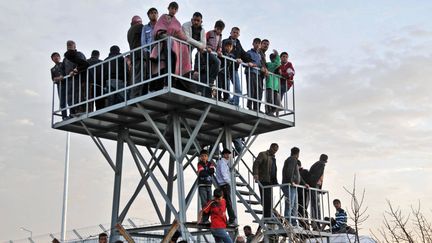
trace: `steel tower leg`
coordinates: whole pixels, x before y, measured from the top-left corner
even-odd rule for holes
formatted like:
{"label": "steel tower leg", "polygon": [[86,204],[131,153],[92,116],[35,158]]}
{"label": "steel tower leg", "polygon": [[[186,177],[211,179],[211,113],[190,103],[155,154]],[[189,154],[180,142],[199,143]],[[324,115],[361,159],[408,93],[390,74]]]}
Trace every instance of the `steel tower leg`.
{"label": "steel tower leg", "polygon": [[123,129],[119,131],[117,142],[116,159],[116,168],[114,180],[114,184],[113,201],[112,207],[111,228],[111,232],[110,243],[112,243],[116,241],[118,237],[118,233],[116,229],[115,230],[115,226],[118,222],[119,210],[121,183],[122,170],[123,156],[124,140],[127,133],[127,129]]}
{"label": "steel tower leg", "polygon": [[180,227],[183,240],[189,238],[188,232],[185,228],[186,216],[185,194],[184,185],[183,161],[182,156],[181,126],[179,117],[177,113],[174,113],[172,122],[173,122],[174,145],[175,149],[176,160],[177,178],[177,188],[178,200],[179,208],[178,206],[179,213]]}
{"label": "steel tower leg", "polygon": [[[169,161],[169,165],[167,183],[167,194],[168,198],[172,201],[173,195],[174,173],[175,162],[175,158],[171,156],[170,155]],[[166,205],[165,214],[165,224],[171,224],[171,211],[169,207],[167,206]],[[156,162],[159,163],[159,162],[160,161]]]}

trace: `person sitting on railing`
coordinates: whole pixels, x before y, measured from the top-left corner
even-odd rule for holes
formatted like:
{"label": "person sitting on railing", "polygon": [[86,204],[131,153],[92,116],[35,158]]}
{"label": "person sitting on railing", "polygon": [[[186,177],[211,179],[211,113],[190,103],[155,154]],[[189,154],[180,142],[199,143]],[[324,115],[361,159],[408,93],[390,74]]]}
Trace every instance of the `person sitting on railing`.
{"label": "person sitting on railing", "polygon": [[[91,57],[86,61],[90,64],[88,75],[89,75],[90,91],[91,97],[98,97],[102,95],[101,85],[102,83],[102,70],[101,65],[97,65],[96,67],[90,67],[103,61],[99,59],[101,53],[97,50],[93,50],[91,54]],[[95,102],[96,109],[100,109],[104,107],[105,103],[103,99],[97,99]]]}
{"label": "person sitting on railing", "polygon": [[229,166],[230,158],[231,151],[226,148],[222,151],[222,158],[218,161],[216,169],[216,181],[219,187],[222,190],[225,200],[226,198],[227,210],[229,218],[228,225],[235,225],[236,216],[232,206],[231,195],[231,174]]}
{"label": "person sitting on railing", "polygon": [[[171,2],[168,7],[168,14],[163,14],[158,20],[154,28],[154,39],[157,40],[161,39],[167,36],[171,36],[186,42],[187,39],[182,30],[180,22],[176,19],[175,15],[177,12],[179,7],[176,2]],[[177,40],[171,40],[171,64],[173,74],[183,76],[188,76],[192,70],[189,49],[187,45]],[[152,64],[152,75],[162,74],[167,72],[167,66],[168,56],[166,44],[163,44],[160,49],[158,45],[154,46],[150,55],[150,59],[156,62]],[[180,81],[175,84],[178,88],[194,92],[196,87],[188,82]],[[159,89],[165,85],[165,80],[158,80],[156,86]],[[161,71],[158,68],[158,60],[159,58]]]}
{"label": "person sitting on railing", "polygon": [[231,40],[233,44],[233,48],[232,53],[237,62],[235,66],[231,80],[233,82],[234,88],[234,92],[235,94],[231,103],[237,106],[239,106],[240,101],[241,89],[240,80],[238,72],[239,67],[242,62],[248,63],[249,66],[253,66],[252,60],[248,54],[243,49],[239,39],[238,38],[240,35],[240,29],[237,27],[233,27],[231,30],[230,37],[227,39],[223,40],[222,44],[227,41]]}
{"label": "person sitting on railing", "polygon": [[341,205],[341,201],[338,199],[333,199],[333,204],[336,210],[335,217],[336,218],[331,218],[325,217],[324,220],[326,221],[330,221],[331,223],[331,231],[333,234],[346,233],[351,234],[355,234],[355,230],[349,226],[347,225],[347,221],[348,217],[347,214],[344,209],[342,209]]}
{"label": "person sitting on railing", "polygon": [[282,76],[281,81],[280,96],[282,101],[285,94],[291,87],[293,84],[293,78],[295,74],[295,71],[293,66],[291,62],[288,61],[289,56],[287,52],[282,52],[280,55],[281,61],[281,65],[279,70],[279,74]]}
{"label": "person sitting on railing", "polygon": [[[68,40],[66,44],[67,48],[67,51],[64,55],[64,59],[63,61],[66,75],[70,75],[72,77],[66,80],[67,86],[67,102],[69,106],[73,105],[86,100],[86,75],[84,71],[90,66],[86,59],[85,55],[81,52],[76,50],[76,45],[74,41]],[[70,109],[70,113],[71,115],[87,111],[86,110],[86,105],[80,105]],[[89,109],[91,112],[92,108],[92,104],[90,104]]]}
{"label": "person sitting on railing", "polygon": [[[141,17],[136,15],[131,18],[131,26],[128,31],[127,36],[128,41],[130,49],[131,50],[141,47],[142,41],[142,33],[144,28]],[[145,66],[141,67],[143,60],[141,53],[141,50],[139,50],[131,53],[132,71],[133,75],[131,75],[130,83],[129,86],[134,84],[139,83],[144,80]],[[148,92],[148,84],[145,84],[140,87],[138,87],[131,89],[131,98],[137,97]],[[143,72],[140,71],[143,69]]]}
{"label": "person sitting on railing", "polygon": [[[218,94],[218,99],[224,101],[228,101],[230,97],[229,91],[230,89],[230,85],[229,80],[232,80],[234,69],[234,62],[221,56],[219,56],[219,60],[221,61],[221,68],[218,74],[218,88],[223,89],[221,90],[225,90],[228,92],[219,91]],[[222,55],[233,59],[235,58],[233,54],[232,53],[233,48],[233,44],[232,40],[228,39],[222,43]]]}
{"label": "person sitting on railing", "polygon": [[259,186],[260,192],[261,202],[263,205],[263,214],[264,218],[270,218],[272,210],[272,187],[264,188],[262,186],[278,185],[277,176],[277,167],[275,155],[279,147],[277,143],[271,143],[269,150],[265,151],[259,153],[253,164],[253,172],[254,180],[262,185]]}
{"label": "person sitting on railing", "polygon": [[289,186],[284,186],[281,188],[284,194],[285,198],[285,206],[284,217],[290,221],[291,225],[295,228],[299,228],[296,217],[298,216],[297,190],[296,186],[300,184],[300,176],[298,166],[298,161],[300,150],[296,146],[291,149],[291,155],[285,160],[282,173],[282,183],[285,184],[289,183]]}
{"label": "person sitting on railing", "polygon": [[[260,50],[261,40],[260,38],[255,38],[252,44],[253,48],[247,51],[252,60],[254,68],[245,68],[245,73],[247,84],[247,91],[249,98],[260,100],[261,102],[263,90],[263,79],[261,75],[260,70],[262,66]],[[247,104],[248,109],[256,111],[260,111],[260,102],[254,101],[248,99]]]}
{"label": "person sitting on railing", "polygon": [[[104,72],[103,85],[104,90],[104,94],[114,92],[125,87],[125,82],[127,75],[125,68],[124,58],[121,55],[120,48],[116,45],[110,46],[110,51],[108,57],[104,60],[112,59],[109,61],[104,63],[103,68]],[[108,96],[108,105],[112,105],[124,101],[124,92],[120,92],[110,96]]]}
{"label": "person sitting on railing", "polygon": [[274,113],[278,110],[275,106],[280,106],[280,99],[279,92],[280,80],[276,73],[278,73],[277,70],[281,64],[279,55],[277,51],[278,50],[273,50],[273,52],[270,56],[270,62],[267,62],[266,66],[267,66],[268,71],[272,73],[267,77],[266,84],[266,102],[271,104],[274,106],[267,105],[266,108],[266,114],[274,117]]}
{"label": "person sitting on railing", "polygon": [[[51,54],[51,59],[55,64],[53,68],[51,68],[51,77],[53,82],[57,85],[57,89],[59,98],[59,105],[61,109],[64,109],[66,106],[66,82],[62,81],[65,75],[65,71],[63,63],[60,60],[60,54],[56,52],[55,52]],[[63,120],[67,119],[67,110],[63,110],[61,112],[62,118]]]}
{"label": "person sitting on railing", "polygon": [[[212,177],[213,177],[215,171],[214,164],[210,161],[208,161],[208,151],[204,149],[200,151],[200,155],[199,160],[197,167],[198,179],[198,189],[202,208],[203,207],[211,200]],[[204,214],[202,222],[204,224],[208,224],[208,215]]]}

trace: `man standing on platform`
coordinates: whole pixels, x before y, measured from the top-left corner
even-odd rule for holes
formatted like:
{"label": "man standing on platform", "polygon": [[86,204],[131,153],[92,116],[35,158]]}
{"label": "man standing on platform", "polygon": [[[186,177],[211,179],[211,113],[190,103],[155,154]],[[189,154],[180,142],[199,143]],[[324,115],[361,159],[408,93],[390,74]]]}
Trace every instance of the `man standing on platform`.
{"label": "man standing on platform", "polygon": [[289,220],[291,224],[294,228],[298,227],[297,221],[296,217],[298,216],[297,206],[298,208],[297,199],[297,189],[298,188],[294,187],[300,183],[300,177],[299,170],[297,165],[300,151],[296,146],[291,149],[291,155],[285,160],[283,169],[282,178],[282,183],[284,184],[289,183],[289,186],[283,186],[282,189],[286,198],[285,203],[285,208],[284,217]]}
{"label": "man standing on platform", "polygon": [[236,216],[232,206],[231,195],[231,190],[230,186],[231,182],[231,175],[229,166],[230,158],[231,151],[225,148],[222,152],[222,158],[218,161],[216,169],[216,180],[219,186],[223,193],[223,195],[226,201],[226,205],[229,218],[228,225],[231,226],[235,224]]}
{"label": "man standing on platform", "polygon": [[253,65],[252,60],[248,54],[243,49],[239,39],[238,38],[240,35],[240,29],[237,27],[233,27],[231,31],[230,36],[228,39],[223,40],[222,45],[229,40],[231,40],[233,44],[233,48],[232,53],[237,62],[235,65],[235,69],[232,76],[232,80],[234,87],[234,93],[236,94],[233,98],[232,104],[239,106],[240,101],[241,89],[240,80],[238,72],[239,67],[242,62],[246,62],[251,68]]}
{"label": "man standing on platform", "polygon": [[[201,150],[198,164],[197,169],[198,167],[198,185],[199,195],[201,203],[202,209],[212,198],[212,190],[211,192],[212,184],[212,177],[214,174],[215,169],[213,163],[209,162],[208,159],[208,155],[209,155],[207,150]],[[209,224],[208,220],[209,216],[208,214],[204,214],[202,220],[202,224]]]}
{"label": "man standing on platform", "polygon": [[263,218],[270,218],[272,209],[272,187],[264,188],[261,186],[268,186],[278,184],[277,177],[277,171],[276,160],[275,155],[279,147],[277,143],[272,143],[268,151],[264,151],[259,153],[256,159],[253,164],[253,173],[255,181],[259,182],[262,185],[259,185],[260,190],[261,202],[263,205]]}
{"label": "man standing on platform", "polygon": [[[328,156],[325,154],[321,154],[319,160],[320,161],[318,161],[312,165],[309,171],[309,183],[310,187],[318,189],[322,189],[323,179],[324,172],[325,166],[328,160]],[[319,193],[315,190],[311,190],[311,212],[312,220],[321,220],[321,210],[320,193]],[[319,229],[320,229],[320,224],[313,221],[312,222],[312,226],[314,230]]]}
{"label": "man standing on platform", "polygon": [[[51,77],[53,82],[57,85],[57,89],[59,97],[59,104],[61,109],[65,108],[66,106],[66,83],[62,81],[65,75],[65,71],[63,63],[60,60],[60,54],[56,52],[52,53],[51,58],[55,65],[51,70]],[[67,110],[62,110],[61,112],[63,120],[67,119]]]}
{"label": "man standing on platform", "polygon": [[[129,44],[130,50],[132,50],[140,47],[142,43],[142,33],[144,26],[142,23],[142,20],[140,16],[134,15],[131,20],[130,27],[127,34],[127,39]],[[131,52],[132,72],[129,86],[140,82],[144,79],[144,73],[141,72],[141,68],[142,60],[141,52],[142,51],[138,50],[132,53]],[[142,94],[146,94],[148,89],[148,84],[146,84],[141,87],[136,87],[131,90],[131,98],[137,97]],[[145,72],[145,70],[142,71]]]}

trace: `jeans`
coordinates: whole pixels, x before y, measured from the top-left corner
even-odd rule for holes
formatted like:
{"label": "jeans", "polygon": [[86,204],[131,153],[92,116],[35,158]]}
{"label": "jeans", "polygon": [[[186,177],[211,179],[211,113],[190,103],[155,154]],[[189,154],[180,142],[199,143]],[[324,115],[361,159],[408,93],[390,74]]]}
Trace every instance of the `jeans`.
{"label": "jeans", "polygon": [[233,243],[233,242],[229,235],[224,228],[212,228],[211,231],[212,234],[215,239],[215,242],[218,243],[222,242],[225,243]]}
{"label": "jeans", "polygon": [[[66,83],[61,81],[57,83],[57,89],[59,97],[59,104],[61,109],[65,108],[66,106]],[[67,117],[67,111],[66,109],[61,111],[62,117],[64,119],[68,118]]]}
{"label": "jeans", "polygon": [[291,225],[293,226],[297,226],[297,222],[296,218],[293,218],[298,216],[298,212],[297,193],[297,189],[294,187],[288,186],[283,187],[283,189],[285,197],[285,206],[284,217],[290,220]]}
{"label": "jeans", "polygon": [[238,95],[241,95],[240,79],[239,77],[238,70],[235,70],[234,73],[232,83],[233,81],[234,89],[234,93],[237,95],[234,95],[233,100],[233,104],[237,106],[239,105],[240,96]]}
{"label": "jeans", "polygon": [[[207,202],[211,200],[212,198],[211,185],[199,185],[198,192],[199,190],[199,195],[202,208],[207,204]],[[209,215],[207,214],[203,214],[202,221],[203,222],[207,222],[209,218]]]}

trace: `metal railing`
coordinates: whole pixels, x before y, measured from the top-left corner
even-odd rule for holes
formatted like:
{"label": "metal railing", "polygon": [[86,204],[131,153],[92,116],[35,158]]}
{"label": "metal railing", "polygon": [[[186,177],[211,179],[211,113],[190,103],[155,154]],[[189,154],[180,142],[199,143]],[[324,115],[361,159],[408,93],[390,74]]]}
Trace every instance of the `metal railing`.
{"label": "metal railing", "polygon": [[[77,74],[64,76],[64,79],[53,84],[52,97],[52,124],[71,117],[86,115],[99,110],[119,104],[126,105],[144,100],[152,93],[160,91],[170,92],[174,89],[187,91],[192,96],[203,96],[216,102],[225,102],[243,108],[280,117],[294,116],[295,109],[294,96],[294,86],[284,94],[280,94],[282,85],[289,83],[277,74],[270,73],[278,84],[279,88],[271,92],[266,92],[265,78],[259,69],[251,67],[244,63],[238,64],[236,60],[230,57],[207,52],[199,52],[192,46],[186,42],[172,37],[166,37],[152,43],[110,58],[100,63],[91,66]],[[253,103],[258,108],[253,110]],[[58,93],[58,99],[56,93],[56,88]]]}

